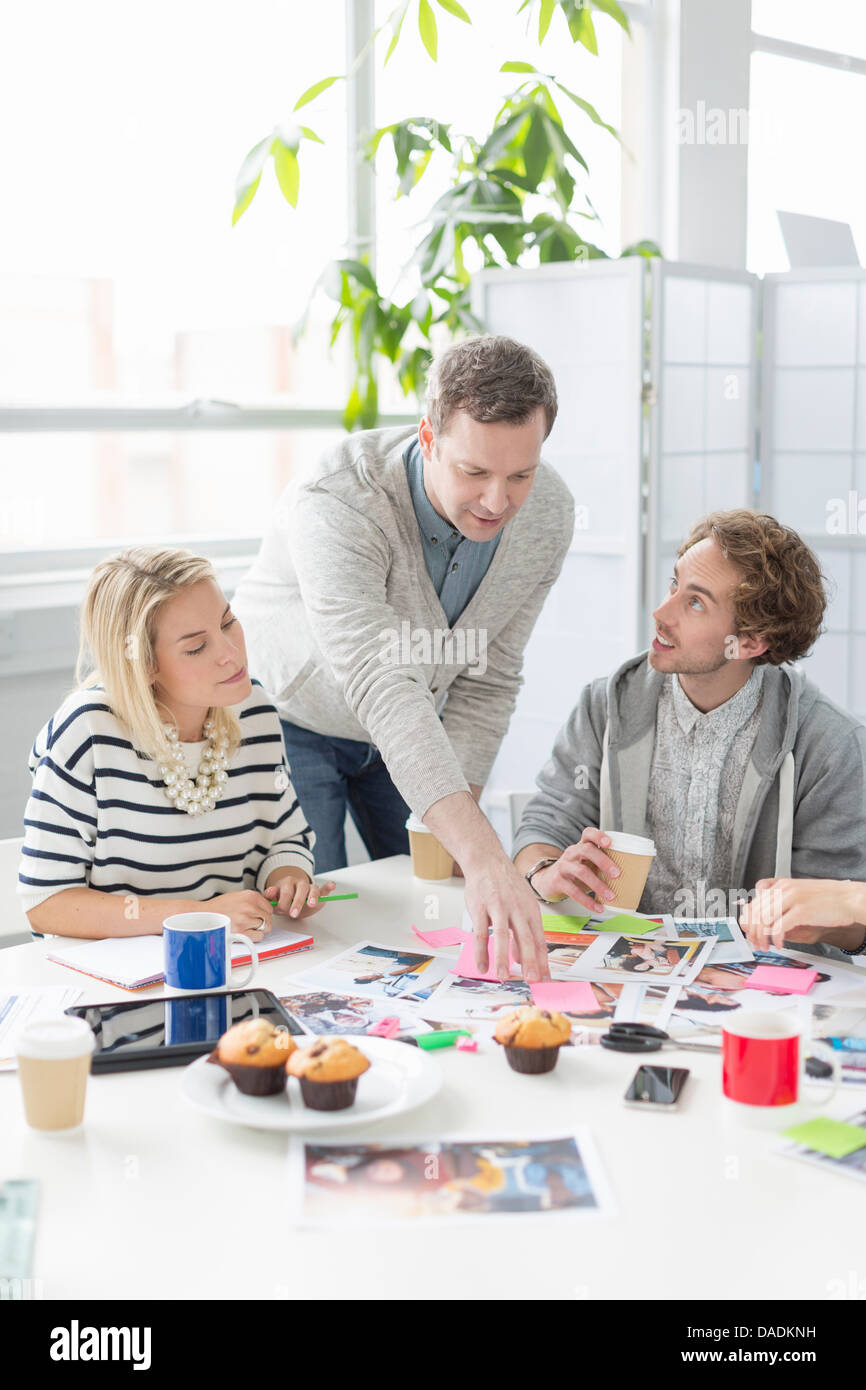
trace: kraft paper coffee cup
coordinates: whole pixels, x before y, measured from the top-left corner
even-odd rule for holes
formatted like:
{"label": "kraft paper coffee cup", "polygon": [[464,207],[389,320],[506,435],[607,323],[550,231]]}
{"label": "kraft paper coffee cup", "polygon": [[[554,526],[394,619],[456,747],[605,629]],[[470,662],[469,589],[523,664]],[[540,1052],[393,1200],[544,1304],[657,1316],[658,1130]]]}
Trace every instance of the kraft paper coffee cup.
{"label": "kraft paper coffee cup", "polygon": [[416,878],[426,881],[438,881],[452,877],[454,863],[453,858],[428,829],[422,821],[413,815],[406,821],[406,828],[408,832],[413,873]]}
{"label": "kraft paper coffee cup", "polygon": [[636,910],[641,898],[655,853],[654,841],[646,838],[620,832],[604,831],[611,843],[603,852],[620,868],[620,877],[610,880],[600,875],[609,885],[615,897],[606,904],[612,909]]}
{"label": "kraft paper coffee cup", "polygon": [[47,1132],[58,1132],[77,1128],[83,1121],[87,1082],[94,1045],[94,1034],[84,1019],[70,1017],[32,1021],[22,1029],[17,1042],[18,1071],[27,1122],[34,1129]]}

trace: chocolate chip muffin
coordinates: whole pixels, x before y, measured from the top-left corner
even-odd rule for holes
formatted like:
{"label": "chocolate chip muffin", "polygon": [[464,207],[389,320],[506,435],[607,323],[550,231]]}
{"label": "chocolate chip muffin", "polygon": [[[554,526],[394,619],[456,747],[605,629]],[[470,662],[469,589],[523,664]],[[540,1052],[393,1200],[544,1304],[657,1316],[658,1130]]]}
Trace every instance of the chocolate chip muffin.
{"label": "chocolate chip muffin", "polygon": [[551,1071],[556,1064],[560,1047],[570,1040],[571,1024],[561,1013],[542,1009],[534,1005],[524,1005],[509,1011],[499,1021],[494,1032],[494,1039],[504,1047],[508,1062],[515,1071],[531,1074],[539,1074]]}
{"label": "chocolate chip muffin", "polygon": [[286,1063],[286,1071],[299,1079],[303,1101],[307,1107],[318,1110],[336,1110],[346,1108],[354,1104],[359,1077],[371,1066],[369,1060],[357,1047],[340,1038],[321,1038],[310,1047],[300,1048],[293,1052]]}
{"label": "chocolate chip muffin", "polygon": [[278,1028],[264,1018],[251,1018],[235,1024],[220,1039],[212,1058],[228,1072],[238,1089],[245,1094],[259,1096],[278,1094],[285,1086],[285,1071],[287,1059],[296,1049],[295,1041],[285,1028]]}

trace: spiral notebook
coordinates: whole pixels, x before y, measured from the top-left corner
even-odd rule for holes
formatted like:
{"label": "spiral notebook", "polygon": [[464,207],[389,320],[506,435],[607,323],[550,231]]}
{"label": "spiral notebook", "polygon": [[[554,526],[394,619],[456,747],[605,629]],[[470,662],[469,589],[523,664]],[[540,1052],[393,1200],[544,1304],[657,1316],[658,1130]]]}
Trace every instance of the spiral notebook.
{"label": "spiral notebook", "polygon": [[[123,989],[140,990],[160,984],[164,981],[162,935],[95,940],[46,952],[46,959]],[[257,947],[260,962],[313,948],[313,936],[275,926]],[[248,964],[253,957],[238,943],[232,943],[232,965],[237,966]]]}

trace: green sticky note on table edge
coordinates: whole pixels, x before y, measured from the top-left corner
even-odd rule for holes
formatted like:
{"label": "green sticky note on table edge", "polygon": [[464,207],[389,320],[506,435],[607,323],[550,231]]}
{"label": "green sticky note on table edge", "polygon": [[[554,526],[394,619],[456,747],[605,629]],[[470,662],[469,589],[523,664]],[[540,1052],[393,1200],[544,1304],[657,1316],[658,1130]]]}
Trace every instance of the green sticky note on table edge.
{"label": "green sticky note on table edge", "polygon": [[607,918],[592,926],[591,930],[595,932],[607,932],[632,935],[641,935],[659,931],[662,925],[659,921],[649,920],[623,913]]}
{"label": "green sticky note on table edge", "polygon": [[578,933],[584,930],[590,920],[590,916],[574,916],[542,913],[542,927],[544,931],[554,931],[562,933]]}
{"label": "green sticky note on table edge", "polygon": [[818,1117],[783,1131],[783,1136],[804,1144],[810,1148],[833,1158],[840,1159],[866,1146],[866,1130],[858,1126],[824,1117]]}

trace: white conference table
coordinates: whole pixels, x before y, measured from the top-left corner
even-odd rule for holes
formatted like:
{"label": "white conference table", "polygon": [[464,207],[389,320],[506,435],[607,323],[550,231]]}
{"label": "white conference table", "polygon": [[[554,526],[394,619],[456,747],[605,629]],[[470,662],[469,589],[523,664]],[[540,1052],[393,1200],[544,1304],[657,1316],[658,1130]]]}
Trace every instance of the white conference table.
{"label": "white conference table", "polygon": [[[33,1272],[45,1299],[284,1299],[296,1296],[335,1299],[716,1299],[837,1299],[863,1264],[863,1185],[775,1154],[772,1134],[739,1128],[722,1111],[718,1057],[673,1049],[643,1057],[586,1046],[566,1050],[548,1077],[513,1074],[497,1044],[482,1041],[479,1052],[433,1051],[445,1078],[437,1098],[400,1119],[345,1131],[344,1140],[435,1139],[458,1132],[465,1138],[566,1136],[577,1125],[589,1128],[616,1203],[616,1215],[584,1217],[555,1212],[413,1228],[377,1226],[336,1233],[293,1226],[288,1199],[288,1137],[221,1122],[192,1107],[181,1095],[179,1067],[90,1077],[84,1128],[65,1136],[44,1136],[26,1127],[16,1073],[0,1074],[0,1178],[37,1178],[42,1186]],[[311,920],[315,950],[263,964],[255,983],[268,987],[364,938],[388,944],[411,945],[410,924],[431,928],[460,924],[463,894],[460,880],[434,885],[414,880],[406,857],[341,870],[333,876],[359,899],[332,904]],[[0,987],[73,983],[84,988],[80,1004],[131,997],[46,961],[42,942],[0,950]],[[622,1105],[623,1091],[640,1061],[687,1066],[693,1071],[675,1114],[638,1113]],[[863,1090],[845,1087],[827,1112],[843,1119],[866,1103]],[[424,918],[432,894],[438,901],[439,921]]]}

